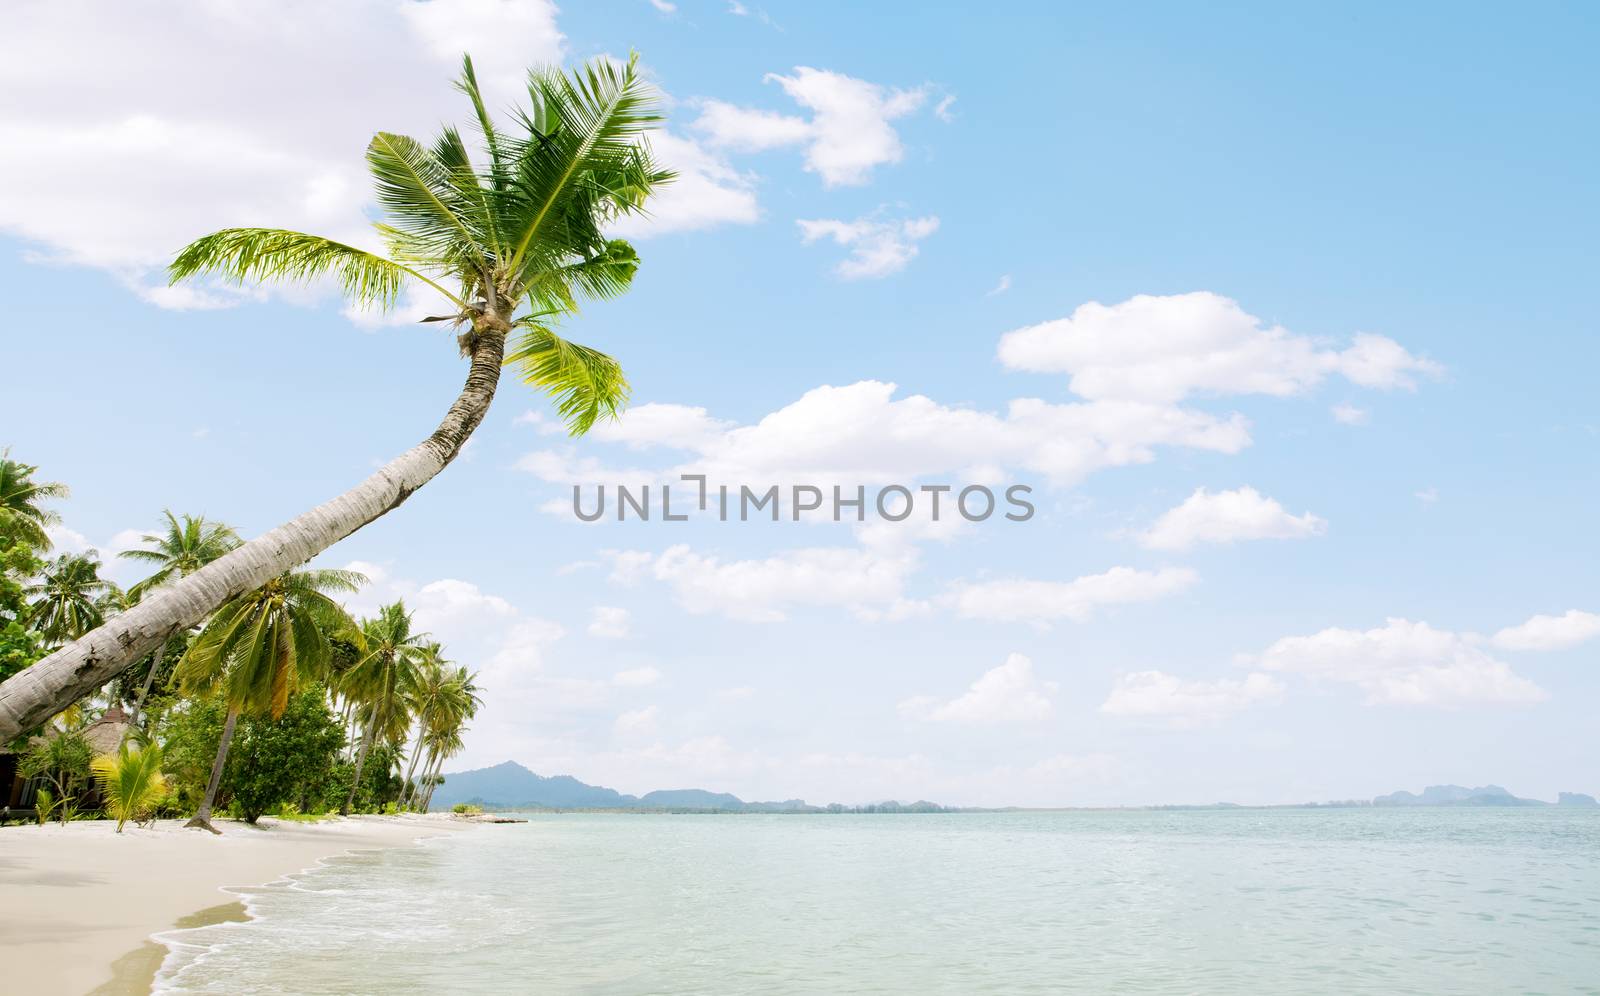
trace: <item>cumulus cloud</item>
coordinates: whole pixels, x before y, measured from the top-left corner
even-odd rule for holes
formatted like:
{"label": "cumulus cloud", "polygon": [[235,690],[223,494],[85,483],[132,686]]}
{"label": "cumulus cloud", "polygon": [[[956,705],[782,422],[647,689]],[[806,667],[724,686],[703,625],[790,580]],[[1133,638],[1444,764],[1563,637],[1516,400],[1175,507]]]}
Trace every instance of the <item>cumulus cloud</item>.
{"label": "cumulus cloud", "polygon": [[900,703],[898,709],[902,717],[918,720],[972,724],[1035,722],[1050,719],[1055,711],[1051,699],[1059,687],[1055,682],[1043,681],[1036,677],[1031,660],[1023,654],[1011,653],[1004,663],[986,672],[973,683],[965,694],[945,702],[926,696],[910,698]]}
{"label": "cumulus cloud", "polygon": [[1304,538],[1323,534],[1327,527],[1326,521],[1308,512],[1298,516],[1291,515],[1275,500],[1260,494],[1251,486],[1213,493],[1201,487],[1182,503],[1166,512],[1138,537],[1140,544],[1153,550],[1184,551],[1201,544],[1225,544],[1243,540]]}
{"label": "cumulus cloud", "polygon": [[[272,225],[303,229],[366,245],[374,239],[364,214],[370,190],[361,154],[374,126],[429,135],[440,120],[461,120],[468,108],[446,85],[464,51],[471,51],[494,104],[512,99],[529,62],[559,61],[565,51],[553,4],[539,0],[444,0],[329,4],[292,0],[266,7],[208,4],[173,19],[162,5],[144,0],[114,4],[28,0],[10,11],[0,42],[0,88],[32,98],[7,102],[0,114],[0,146],[31,151],[0,160],[0,228],[34,244],[43,258],[107,269],[154,304],[182,309],[233,304],[239,295],[220,287],[165,288],[158,271],[178,248],[202,233],[232,225]],[[240,72],[240,67],[266,62],[297,67],[294,73]],[[105,94],[116,93],[116,107],[108,109]]]}
{"label": "cumulus cloud", "polygon": [[1501,629],[1491,639],[1496,648],[1513,651],[1551,651],[1567,649],[1587,641],[1600,634],[1600,614],[1573,609],[1560,616],[1535,615],[1522,624]]}
{"label": "cumulus cloud", "polygon": [[694,126],[713,145],[751,152],[787,146],[805,146],[805,170],[817,173],[828,187],[866,183],[875,167],[898,162],[904,157],[900,138],[890,122],[916,111],[926,100],[927,88],[893,89],[835,72],[800,66],[791,75],[769,74],[764,79],[777,83],[792,100],[812,113],[808,118],[740,107],[717,101],[706,101]]}
{"label": "cumulus cloud", "polygon": [[661,673],[657,668],[650,666],[621,670],[612,677],[612,684],[617,687],[628,688],[647,687],[658,683],[661,677]]}
{"label": "cumulus cloud", "polygon": [[1016,330],[1003,335],[998,350],[1001,363],[1016,370],[1069,374],[1071,391],[1082,397],[1173,404],[1195,395],[1256,394],[1283,397],[1305,392],[1335,373],[1364,388],[1414,388],[1418,376],[1437,376],[1442,370],[1436,363],[1413,355],[1390,338],[1359,332],[1345,348],[1331,348],[1250,315],[1232,300],[1206,291],[1167,296],[1138,295],[1118,304],[1085,303],[1069,316]]}
{"label": "cumulus cloud", "polygon": [[631,613],[625,608],[609,606],[596,606],[592,611],[588,631],[590,635],[604,639],[625,639],[630,635]]}
{"label": "cumulus cloud", "polygon": [[624,712],[617,717],[613,726],[617,733],[623,735],[647,735],[655,732],[659,710],[655,704],[638,709]]}
{"label": "cumulus cloud", "polygon": [[1099,607],[1153,600],[1186,589],[1199,579],[1192,569],[1171,567],[1149,572],[1127,567],[1115,567],[1105,572],[1068,581],[1010,579],[958,584],[939,601],[963,618],[1008,622],[1024,621],[1042,625],[1061,619],[1082,622],[1090,618]]}
{"label": "cumulus cloud", "polygon": [[957,472],[974,479],[978,470],[1022,469],[1043,475],[1065,487],[1103,468],[1151,462],[1159,447],[1178,447],[1234,454],[1250,443],[1248,424],[1241,415],[1222,418],[1191,409],[1134,402],[1053,403],[1035,399],[1016,399],[1003,414],[941,404],[921,394],[895,398],[896,384],[863,380],[854,384],[818,387],[751,424],[739,425],[707,417],[704,408],[652,403],[632,409],[617,423],[597,427],[591,437],[643,449],[655,446],[686,450],[690,461],[653,472],[609,467],[575,450],[534,452],[525,456],[518,466],[554,483],[651,480],[676,481],[678,473],[705,473],[711,481],[872,485]]}
{"label": "cumulus cloud", "polygon": [[1342,424],[1353,426],[1366,425],[1369,421],[1369,411],[1348,403],[1341,403],[1333,406],[1330,410],[1335,420]]}
{"label": "cumulus cloud", "polygon": [[939,224],[938,218],[931,216],[901,221],[885,221],[871,216],[848,222],[836,219],[802,220],[797,222],[805,245],[826,238],[851,250],[849,256],[834,267],[835,274],[846,280],[882,278],[904,269],[919,252],[917,243],[935,232]]}
{"label": "cumulus cloud", "polygon": [[636,240],[678,232],[696,231],[727,224],[752,224],[760,219],[761,211],[756,193],[756,176],[734,168],[724,157],[709,150],[696,141],[667,130],[655,130],[647,138],[654,159],[679,175],[649,199],[647,214],[621,218],[611,227],[615,234]]}
{"label": "cumulus cloud", "polygon": [[1156,669],[1121,675],[1100,710],[1106,714],[1132,718],[1157,719],[1181,726],[1211,723],[1246,708],[1277,701],[1283,694],[1283,684],[1270,675],[1256,672],[1239,679],[1189,680]]}
{"label": "cumulus cloud", "polygon": [[1482,704],[1529,704],[1548,698],[1545,691],[1487,653],[1473,636],[1433,628],[1425,623],[1391,617],[1383,627],[1362,631],[1330,627],[1312,635],[1282,638],[1270,646],[1256,659],[1260,667],[1269,671],[1300,674],[1321,682],[1350,684],[1362,690],[1369,704],[1451,707]]}

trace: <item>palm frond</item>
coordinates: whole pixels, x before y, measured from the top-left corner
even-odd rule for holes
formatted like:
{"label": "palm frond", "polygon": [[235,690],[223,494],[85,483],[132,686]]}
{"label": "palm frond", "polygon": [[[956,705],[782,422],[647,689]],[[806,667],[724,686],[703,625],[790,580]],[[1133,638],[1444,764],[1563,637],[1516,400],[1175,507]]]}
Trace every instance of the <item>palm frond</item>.
{"label": "palm frond", "polygon": [[601,416],[614,418],[627,403],[630,389],[620,365],[609,355],[559,337],[547,326],[532,318],[522,318],[514,324],[522,330],[513,350],[506,358],[506,365],[518,365],[523,382],[542,388],[551,395],[557,410],[573,435],[585,434]]}
{"label": "palm frond", "polygon": [[461,300],[414,268],[326,238],[283,229],[231,228],[204,236],[182,250],[167,270],[171,283],[207,273],[231,282],[266,281],[306,282],[325,275],[333,278],[352,302],[386,311],[396,304],[408,276],[421,280],[463,308]]}

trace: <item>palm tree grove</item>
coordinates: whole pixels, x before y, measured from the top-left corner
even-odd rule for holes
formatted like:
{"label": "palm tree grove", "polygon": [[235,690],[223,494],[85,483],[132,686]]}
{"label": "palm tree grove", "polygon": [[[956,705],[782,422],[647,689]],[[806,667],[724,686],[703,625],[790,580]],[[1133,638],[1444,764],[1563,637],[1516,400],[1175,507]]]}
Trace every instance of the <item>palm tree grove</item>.
{"label": "palm tree grove", "polygon": [[381,255],[312,234],[273,228],[229,228],[197,238],[170,262],[172,283],[204,278],[234,282],[333,283],[356,307],[389,311],[409,289],[424,288],[438,300],[430,327],[450,330],[438,355],[466,362],[465,384],[432,433],[346,492],[254,538],[205,513],[161,509],[158,527],[115,558],[145,576],[124,589],[110,580],[96,551],[57,551],[51,535],[70,490],[22,454],[0,453],[0,745],[27,797],[0,812],[0,819],[112,819],[117,827],[166,817],[218,834],[221,817],[307,819],[334,814],[426,809],[481,702],[474,668],[424,632],[401,600],[362,615],[347,608],[368,581],[359,573],[310,564],[325,549],[400,505],[455,459],[490,407],[504,366],[548,398],[570,434],[579,436],[626,405],[629,386],[616,360],[558,334],[584,301],[626,292],[640,261],[630,244],[605,233],[618,218],[643,212],[652,193],[674,176],[654,163],[644,132],[660,119],[635,57],[623,62],[601,59],[573,71],[532,69],[523,102],[507,115],[493,114],[467,56],[458,82],[475,148],[449,125],[430,143],[382,131],[371,138],[365,157],[384,216],[374,224],[386,252]]}

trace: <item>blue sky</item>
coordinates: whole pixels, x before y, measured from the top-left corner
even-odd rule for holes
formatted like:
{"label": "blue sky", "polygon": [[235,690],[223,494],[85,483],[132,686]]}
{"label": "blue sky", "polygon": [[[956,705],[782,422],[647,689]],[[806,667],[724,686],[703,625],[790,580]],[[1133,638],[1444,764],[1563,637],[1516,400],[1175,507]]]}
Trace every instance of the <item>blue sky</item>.
{"label": "blue sky", "polygon": [[[361,148],[376,128],[423,134],[464,111],[447,86],[464,45],[507,104],[519,64],[638,51],[671,106],[657,151],[686,175],[635,237],[645,265],[626,299],[589,307],[567,332],[624,360],[637,404],[622,422],[578,443],[541,431],[542,402],[510,379],[466,456],[399,510],[328,552],[325,564],[365,563],[376,580],[356,607],[403,594],[462,661],[483,669],[490,698],[460,766],[513,760],[631,791],[694,785],[763,798],[1049,804],[1302,800],[1355,797],[1436,782],[1498,782],[1526,795],[1596,790],[1596,489],[1595,318],[1597,15],[1582,5],[1385,8],[993,5],[865,12],[850,4],[618,3],[564,7],[487,0],[196,9],[174,30],[131,4],[82,40],[70,5],[23,5],[1,44],[6,88],[33,96],[0,112],[0,285],[9,291],[0,441],[72,488],[61,545],[118,550],[170,505],[260,532],[342,489],[431,430],[464,374],[448,337],[423,325],[354,320],[324,293],[159,290],[159,264],[188,238],[228,224],[280,224],[342,235],[361,230]],[[757,482],[1017,482],[1035,487],[1037,517],[952,531],[711,522],[581,525],[561,511],[569,486],[704,465]],[[1037,399],[1041,419],[1017,417],[1018,399]]]}

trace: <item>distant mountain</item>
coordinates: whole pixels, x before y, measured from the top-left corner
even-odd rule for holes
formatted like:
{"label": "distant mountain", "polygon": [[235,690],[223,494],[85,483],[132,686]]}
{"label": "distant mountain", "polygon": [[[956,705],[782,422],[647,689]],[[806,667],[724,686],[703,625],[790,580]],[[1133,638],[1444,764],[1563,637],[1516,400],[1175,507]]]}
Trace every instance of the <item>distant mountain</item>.
{"label": "distant mountain", "polygon": [[1506,807],[1545,806],[1550,804],[1542,801],[1516,797],[1500,786],[1488,785],[1476,788],[1470,788],[1454,785],[1437,785],[1426,787],[1420,795],[1403,790],[1374,798],[1372,804],[1376,806],[1502,806]]}
{"label": "distant mountain", "polygon": [[[478,804],[490,809],[544,808],[555,809],[687,810],[729,812],[824,812],[798,799],[775,802],[746,802],[733,795],[697,789],[657,790],[638,797],[587,784],[569,776],[541,776],[516,763],[509,761],[487,768],[447,774],[444,783],[436,789],[431,805],[436,809],[448,809],[458,803]],[[909,807],[896,809],[891,806],[863,807],[874,812],[914,811]],[[916,811],[939,811],[942,807],[919,801]],[[832,807],[834,811],[846,811],[848,807]]]}
{"label": "distant mountain", "polygon": [[1600,807],[1600,802],[1593,796],[1587,794],[1563,792],[1559,793],[1557,805],[1564,806],[1593,807]]}

